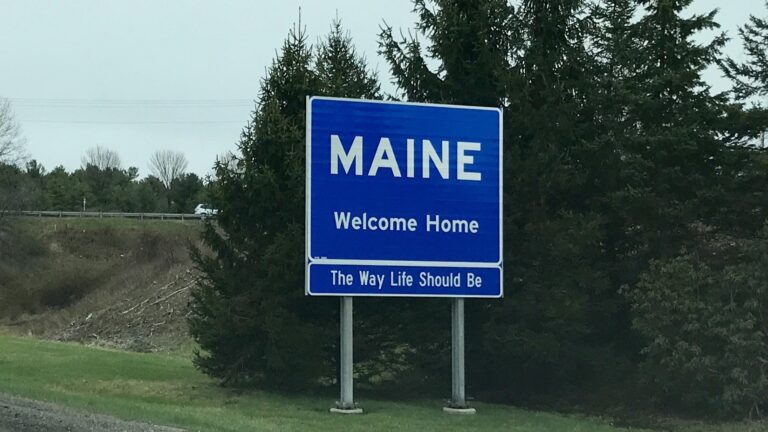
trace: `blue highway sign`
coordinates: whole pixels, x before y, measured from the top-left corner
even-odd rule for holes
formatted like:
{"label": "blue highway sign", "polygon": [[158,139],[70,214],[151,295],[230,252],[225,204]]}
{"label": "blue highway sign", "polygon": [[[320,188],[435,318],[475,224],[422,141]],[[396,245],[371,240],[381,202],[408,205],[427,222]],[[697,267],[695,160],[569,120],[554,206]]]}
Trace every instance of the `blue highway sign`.
{"label": "blue highway sign", "polygon": [[423,104],[313,97],[307,101],[306,188],[306,293],[311,295],[355,296],[502,297],[502,112],[495,108]]}

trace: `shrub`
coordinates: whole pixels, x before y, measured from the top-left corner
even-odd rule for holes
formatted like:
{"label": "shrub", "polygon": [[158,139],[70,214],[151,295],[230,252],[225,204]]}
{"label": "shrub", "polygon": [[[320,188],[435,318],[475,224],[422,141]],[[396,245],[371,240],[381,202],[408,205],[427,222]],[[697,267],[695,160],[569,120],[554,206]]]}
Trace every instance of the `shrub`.
{"label": "shrub", "polygon": [[98,286],[101,266],[96,263],[88,262],[84,260],[77,260],[70,263],[65,263],[55,266],[56,271],[50,272],[41,285],[38,292],[39,300],[39,304],[44,307],[53,308],[60,308],[68,306],[82,298],[91,291]]}
{"label": "shrub", "polygon": [[139,261],[148,262],[156,259],[163,249],[163,245],[164,239],[157,232],[145,229],[142,229],[137,237],[137,245],[136,256]]}
{"label": "shrub", "polygon": [[659,401],[669,406],[721,415],[757,415],[768,400],[768,347],[766,336],[768,321],[764,315],[768,302],[768,243],[764,235],[759,239],[734,242],[726,249],[689,254],[664,262],[654,262],[635,287],[626,291],[632,304],[634,326],[646,339],[642,374]]}
{"label": "shrub", "polygon": [[24,313],[34,313],[39,309],[38,300],[38,295],[24,282],[24,278],[21,272],[12,267],[0,262],[0,318],[4,317],[8,317],[14,320]]}
{"label": "shrub", "polygon": [[111,223],[104,223],[89,225],[79,221],[73,222],[67,221],[52,234],[52,239],[60,243],[68,254],[96,260],[102,259],[108,255],[118,254],[125,250],[126,240],[121,236],[119,231]]}

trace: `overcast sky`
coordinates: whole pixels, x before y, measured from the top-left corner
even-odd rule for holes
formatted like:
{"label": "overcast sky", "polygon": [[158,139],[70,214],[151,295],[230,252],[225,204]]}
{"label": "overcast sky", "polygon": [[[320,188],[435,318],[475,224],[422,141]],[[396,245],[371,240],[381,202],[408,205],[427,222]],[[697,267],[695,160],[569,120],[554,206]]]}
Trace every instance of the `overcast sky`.
{"label": "overcast sky", "polygon": [[[312,41],[326,34],[336,13],[379,75],[391,91],[386,63],[377,54],[377,34],[382,21],[402,30],[413,27],[414,19],[410,0],[285,0],[279,1],[105,0],[0,0],[0,96],[10,98],[26,139],[30,154],[49,169],[61,164],[70,170],[77,168],[86,149],[99,144],[118,151],[125,166],[137,166],[143,176],[148,173],[147,162],[154,149],[169,149],[183,152],[190,161],[189,170],[202,175],[209,173],[216,155],[234,149],[240,132],[251,112],[261,78],[291,26],[296,22],[300,12]],[[701,12],[719,7],[719,21],[732,37],[750,14],[765,15],[764,0],[694,0],[692,11]],[[715,89],[722,90],[728,86],[717,71],[709,71],[706,76]],[[737,58],[741,57],[740,41],[732,40],[725,52]]]}

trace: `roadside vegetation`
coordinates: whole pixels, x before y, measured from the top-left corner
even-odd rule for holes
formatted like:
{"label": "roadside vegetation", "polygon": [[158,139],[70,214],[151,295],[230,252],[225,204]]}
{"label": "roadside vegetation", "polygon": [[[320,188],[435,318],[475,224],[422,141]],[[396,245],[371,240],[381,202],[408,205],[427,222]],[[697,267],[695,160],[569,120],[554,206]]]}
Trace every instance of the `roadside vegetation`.
{"label": "roadside vegetation", "polygon": [[[192,356],[143,356],[9,338],[0,340],[0,389],[130,416],[211,429],[340,430],[443,430],[457,425],[470,430],[615,430],[607,423],[477,403],[481,413],[474,419],[441,416],[435,395],[446,394],[450,377],[449,302],[443,299],[366,299],[355,302],[355,379],[359,390],[415,398],[413,403],[371,401],[368,416],[332,419],[325,413],[338,369],[338,300],[304,296],[306,98],[313,95],[502,107],[504,115],[504,299],[466,302],[468,391],[481,401],[574,412],[613,413],[641,426],[704,431],[765,430],[765,423],[655,423],[658,415],[737,420],[762,417],[768,410],[768,155],[765,139],[768,128],[768,19],[752,16],[736,36],[744,46],[743,63],[725,57],[717,13],[691,15],[691,0],[414,0],[415,29],[401,32],[383,24],[378,46],[396,87],[392,95],[382,91],[379,80],[338,19],[316,45],[300,25],[291,30],[261,82],[254,109],[242,131],[237,153],[217,161],[211,182],[183,172],[184,161],[165,153],[169,166],[142,180],[135,168],[122,169],[117,156],[96,148],[73,173],[8,156],[0,146],[0,322],[15,332],[145,351],[189,345],[186,330],[198,348]],[[85,197],[89,209],[135,211],[188,211],[195,202],[208,202],[220,213],[201,225],[116,221],[27,221],[3,217],[4,211],[26,208],[79,210]],[[733,82],[732,90],[715,94],[702,76],[709,68],[720,68]],[[297,398],[264,392],[267,388],[305,392]]]}
{"label": "roadside vegetation", "polygon": [[97,146],[88,150],[81,167],[70,172],[60,165],[49,170],[34,160],[16,164],[5,163],[0,157],[0,218],[3,213],[21,210],[32,210],[143,212],[148,213],[159,212],[192,213],[197,204],[206,203],[209,191],[213,186],[211,182],[193,173],[185,172],[187,162],[183,154],[169,151],[159,151],[152,155],[150,175],[141,178],[137,167],[122,168],[118,154],[114,151]]}
{"label": "roadside vegetation", "polygon": [[[197,239],[200,222],[138,221],[119,219],[105,220],[5,218],[0,230],[0,323],[15,332],[68,340],[77,340],[137,350],[168,349],[163,345],[175,346],[186,342],[184,318],[188,296],[185,288],[195,280],[187,250],[189,244]],[[154,304],[158,300],[180,289],[184,290]]]}
{"label": "roadside vegetation", "polygon": [[[480,0],[414,0],[415,28],[406,32],[383,25],[378,44],[396,87],[393,97],[406,101],[502,107],[504,118],[504,299],[466,301],[468,384],[478,399],[525,406],[565,407],[598,411],[657,412],[712,418],[749,418],[768,413],[768,308],[765,225],[768,214],[768,160],[764,141],[768,112],[760,103],[768,95],[767,20],[752,16],[738,35],[747,52],[743,64],[724,58],[725,35],[710,32],[719,27],[717,13],[690,14],[691,0]],[[212,203],[221,216],[203,230],[205,253],[193,256],[202,281],[192,294],[190,332],[201,348],[194,361],[200,370],[226,384],[307,388],[334,382],[338,367],[338,300],[304,296],[305,194],[305,103],[308,95],[385,99],[377,77],[338,21],[318,43],[300,26],[291,30],[265,75],[251,119],[244,127],[233,164],[217,164]],[[355,299],[355,379],[360,387],[440,394],[450,380],[449,302],[443,299],[374,299]],[[706,69],[719,67],[734,80],[734,91],[715,94],[702,76]]]}
{"label": "roadside vegetation", "polygon": [[[630,429],[611,425],[612,420],[530,411],[507,406],[477,403],[478,414],[474,416],[447,415],[440,410],[445,401],[432,399],[418,399],[390,401],[361,397],[360,402],[367,413],[361,416],[341,416],[328,414],[328,409],[333,400],[331,395],[301,395],[281,394],[255,390],[223,388],[194,369],[187,354],[141,354],[90,348],[76,345],[0,335],[0,390],[19,396],[56,402],[90,411],[113,415],[128,420],[139,420],[203,431],[308,431],[318,432],[329,431],[416,431],[421,432],[454,430],[477,431],[543,432],[558,431],[587,432],[618,432]],[[667,430],[710,432],[746,432],[767,430],[758,424],[738,423],[715,425],[678,423],[660,423]]]}

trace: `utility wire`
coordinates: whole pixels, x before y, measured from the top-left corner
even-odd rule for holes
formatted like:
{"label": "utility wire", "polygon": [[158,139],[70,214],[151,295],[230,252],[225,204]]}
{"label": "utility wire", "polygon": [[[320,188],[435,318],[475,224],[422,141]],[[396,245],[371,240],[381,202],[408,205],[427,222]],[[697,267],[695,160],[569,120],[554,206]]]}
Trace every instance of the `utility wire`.
{"label": "utility wire", "polygon": [[71,121],[61,120],[47,120],[31,119],[27,120],[21,119],[19,123],[40,123],[63,124],[112,124],[121,125],[119,124],[132,125],[171,124],[244,124],[245,120],[236,121],[224,120],[200,120],[158,121],[112,121],[90,120],[75,120]]}
{"label": "utility wire", "polygon": [[13,106],[21,108],[188,108],[227,108],[254,107],[254,101],[247,99],[153,99],[42,99],[20,98],[7,98]]}
{"label": "utility wire", "polygon": [[[14,107],[32,109],[62,109],[82,111],[87,110],[120,110],[143,110],[166,109],[178,110],[191,109],[225,109],[254,108],[254,101],[249,99],[82,99],[60,98],[8,98]],[[22,118],[18,120],[23,123],[78,124],[151,125],[176,124],[243,124],[245,120],[110,120],[106,119],[66,120],[37,118],[27,119]]]}

